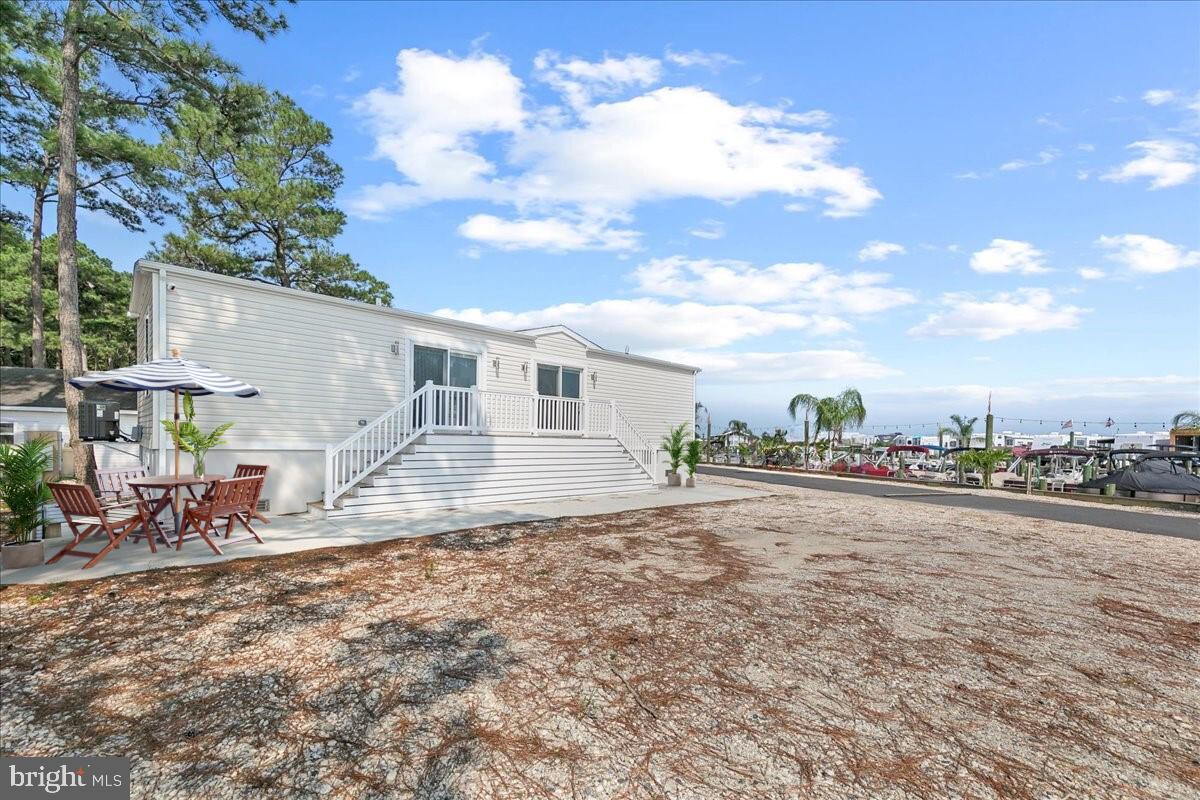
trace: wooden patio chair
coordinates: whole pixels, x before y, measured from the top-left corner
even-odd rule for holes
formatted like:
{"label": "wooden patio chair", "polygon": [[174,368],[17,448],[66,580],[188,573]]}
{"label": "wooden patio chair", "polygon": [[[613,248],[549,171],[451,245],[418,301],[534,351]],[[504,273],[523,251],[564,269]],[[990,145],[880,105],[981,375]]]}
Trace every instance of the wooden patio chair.
{"label": "wooden patio chair", "polygon": [[[102,507],[117,507],[139,497],[129,484],[130,480],[149,476],[148,469],[142,465],[132,467],[97,469],[95,474],[99,491],[99,500]],[[151,523],[164,543],[169,543],[167,538],[157,518],[150,517]],[[132,533],[133,540],[140,539],[144,531]]]}
{"label": "wooden patio chair", "polygon": [[[217,555],[224,553],[209,535],[221,538],[220,527],[224,527],[224,536],[228,544],[252,539],[260,543],[264,542],[248,522],[264,479],[263,475],[222,480],[214,483],[208,493],[199,500],[186,500],[182,523],[175,548],[180,551],[184,539],[189,530],[194,530]],[[251,535],[237,540],[229,541],[235,521],[241,523]]]}
{"label": "wooden patio chair", "polygon": [[[45,563],[53,564],[66,555],[80,556],[90,558],[82,569],[86,569],[97,563],[112,550],[117,548],[125,537],[139,528],[147,531],[150,524],[147,508],[140,499],[103,506],[88,487],[76,484],[60,483],[49,483],[49,488],[73,535],[73,539]],[[105,534],[109,541],[98,553],[76,549],[87,537],[101,532]],[[147,534],[146,538],[152,553],[156,553],[155,536]]]}
{"label": "wooden patio chair", "polygon": [[[231,478],[235,479],[249,477],[264,477],[264,483],[260,483],[258,493],[253,501],[252,511],[248,516],[267,524],[271,523],[270,519],[260,513],[257,509],[261,493],[269,467],[265,465],[237,464]],[[212,484],[206,488],[203,499],[208,502],[211,498],[216,484]]]}
{"label": "wooden patio chair", "polygon": [[95,473],[99,494],[101,506],[124,502],[137,496],[128,484],[129,480],[148,476],[148,471],[146,467],[140,465],[136,467],[97,469]]}
{"label": "wooden patio chair", "polygon": [[[265,465],[237,464],[232,478],[261,477],[265,479],[258,484],[258,491],[253,500],[249,517],[270,525],[271,520],[258,511],[258,505],[269,467]],[[248,528],[248,523],[244,521]]]}

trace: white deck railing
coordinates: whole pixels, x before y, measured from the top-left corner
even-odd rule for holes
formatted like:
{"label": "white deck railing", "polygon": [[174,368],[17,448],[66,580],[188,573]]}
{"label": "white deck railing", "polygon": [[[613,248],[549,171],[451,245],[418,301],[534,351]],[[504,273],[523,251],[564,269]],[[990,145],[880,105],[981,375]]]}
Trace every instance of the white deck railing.
{"label": "white deck railing", "polygon": [[615,438],[649,476],[655,480],[657,449],[629,421],[613,401],[599,401],[498,392],[459,387],[437,386],[428,381],[423,387],[340,443],[326,445],[325,466],[324,508],[333,509],[335,500],[383,465],[422,434],[437,432],[549,434]]}

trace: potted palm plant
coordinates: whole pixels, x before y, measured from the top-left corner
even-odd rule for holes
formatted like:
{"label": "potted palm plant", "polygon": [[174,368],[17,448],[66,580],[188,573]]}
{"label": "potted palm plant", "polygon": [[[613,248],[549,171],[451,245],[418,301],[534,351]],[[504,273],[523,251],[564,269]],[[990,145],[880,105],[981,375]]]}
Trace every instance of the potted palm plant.
{"label": "potted palm plant", "polygon": [[42,540],[35,540],[34,536],[41,521],[43,505],[53,499],[44,481],[44,473],[52,467],[49,445],[45,440],[32,440],[18,445],[0,445],[0,501],[4,506],[4,525],[8,539],[0,549],[0,568],[13,569],[41,564],[44,560],[44,546]]}
{"label": "potted palm plant", "polygon": [[683,461],[683,456],[687,439],[687,424],[681,424],[671,429],[662,441],[662,448],[667,452],[669,459],[669,469],[667,475],[668,486],[679,487],[681,483],[679,471]]}
{"label": "potted palm plant", "polygon": [[196,477],[203,477],[205,473],[205,459],[208,451],[225,443],[222,437],[235,423],[230,422],[221,424],[208,433],[203,433],[195,423],[195,412],[193,400],[190,395],[185,395],[183,401],[184,420],[180,421],[165,419],[161,421],[166,432],[171,435],[176,445],[185,452],[191,454],[193,461],[193,472]]}
{"label": "potted palm plant", "polygon": [[683,455],[683,461],[687,469],[688,474],[686,484],[687,488],[694,488],[696,484],[695,479],[696,471],[701,459],[703,447],[703,443],[698,439],[693,438],[687,442],[685,453]]}

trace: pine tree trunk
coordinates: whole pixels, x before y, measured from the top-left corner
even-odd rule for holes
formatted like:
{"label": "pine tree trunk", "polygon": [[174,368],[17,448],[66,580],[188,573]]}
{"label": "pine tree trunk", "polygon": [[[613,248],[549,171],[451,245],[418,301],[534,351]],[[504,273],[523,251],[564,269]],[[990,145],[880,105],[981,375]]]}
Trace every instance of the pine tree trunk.
{"label": "pine tree trunk", "polygon": [[45,198],[45,188],[37,188],[35,192],[32,214],[32,224],[31,239],[32,251],[29,269],[30,285],[31,351],[31,367],[42,368],[46,367],[42,268],[43,217]]}
{"label": "pine tree trunk", "polygon": [[69,380],[82,374],[84,370],[80,318],[76,245],[77,239],[77,161],[76,140],[80,101],[79,61],[81,56],[78,35],[79,20],[83,13],[83,0],[70,0],[65,17],[61,46],[62,64],[61,84],[62,102],[58,124],[59,156],[57,219],[58,257],[59,333],[70,446],[74,456],[74,475],[78,481],[94,487],[95,464],[92,449],[79,440],[79,421],[82,392],[70,385]]}

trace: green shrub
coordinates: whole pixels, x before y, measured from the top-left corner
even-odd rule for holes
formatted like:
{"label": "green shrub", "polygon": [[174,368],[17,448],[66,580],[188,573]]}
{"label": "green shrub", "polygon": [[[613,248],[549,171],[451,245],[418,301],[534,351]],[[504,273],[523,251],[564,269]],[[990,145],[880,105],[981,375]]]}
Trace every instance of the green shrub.
{"label": "green shrub", "polygon": [[687,468],[689,477],[695,476],[697,467],[701,460],[703,447],[703,443],[699,440],[693,438],[687,442],[686,451],[683,456],[683,461]]}
{"label": "green shrub", "polygon": [[662,448],[667,452],[670,462],[670,472],[677,472],[682,464],[685,447],[688,437],[688,425],[681,423],[678,427],[672,428],[662,440]]}

